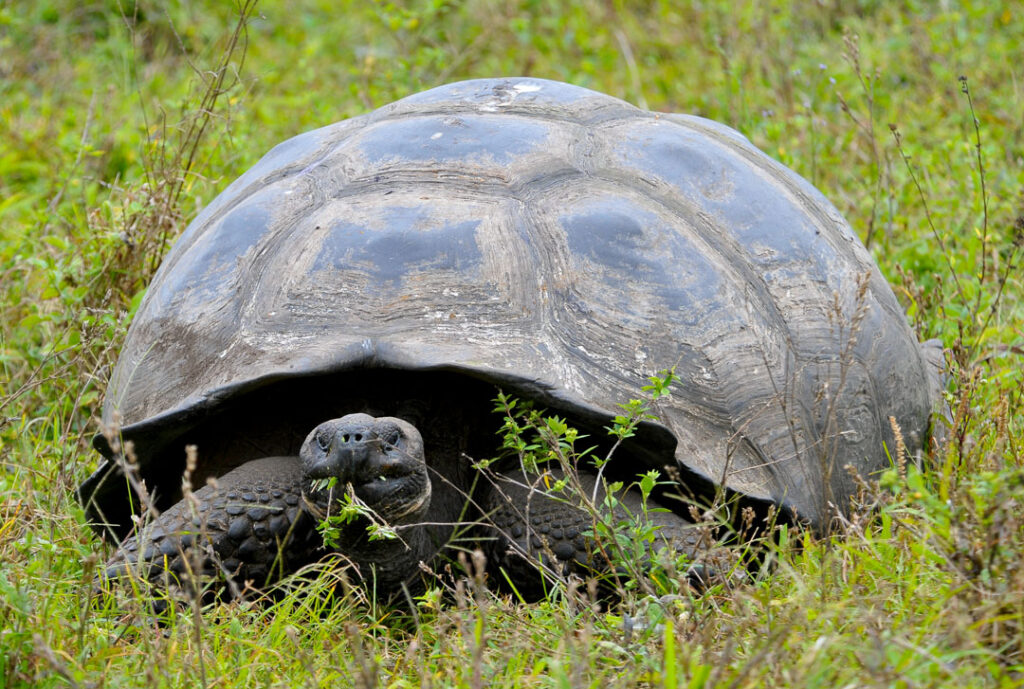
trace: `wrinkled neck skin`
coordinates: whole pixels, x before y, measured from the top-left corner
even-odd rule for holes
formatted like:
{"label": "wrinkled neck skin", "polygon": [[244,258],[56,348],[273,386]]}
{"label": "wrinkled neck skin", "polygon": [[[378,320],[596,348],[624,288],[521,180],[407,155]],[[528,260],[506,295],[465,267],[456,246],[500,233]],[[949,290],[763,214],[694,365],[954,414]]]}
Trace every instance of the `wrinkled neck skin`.
{"label": "wrinkled neck skin", "polygon": [[339,553],[356,567],[359,577],[378,598],[396,596],[405,591],[413,595],[420,593],[424,588],[421,563],[431,568],[450,538],[452,527],[432,526],[419,524],[394,527],[398,538],[371,541],[366,529],[367,521],[359,519],[348,526],[339,541]]}

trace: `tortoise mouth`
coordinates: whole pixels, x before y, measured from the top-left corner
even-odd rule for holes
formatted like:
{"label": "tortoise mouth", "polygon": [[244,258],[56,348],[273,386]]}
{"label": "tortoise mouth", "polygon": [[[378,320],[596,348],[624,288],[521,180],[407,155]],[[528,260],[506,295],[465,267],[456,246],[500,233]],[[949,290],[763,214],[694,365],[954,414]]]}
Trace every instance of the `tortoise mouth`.
{"label": "tortoise mouth", "polygon": [[[335,485],[350,485],[354,487],[377,484],[384,484],[403,479],[416,472],[415,468],[394,463],[382,463],[373,468],[367,469],[364,473],[347,477],[343,480],[334,481]],[[337,473],[326,467],[317,467],[306,474],[306,483],[315,486],[319,485],[323,481],[340,478]]]}
{"label": "tortoise mouth", "polygon": [[325,502],[329,493],[333,492],[336,497],[350,488],[365,500],[367,494],[384,494],[395,491],[411,477],[421,472],[415,467],[382,463],[375,468],[369,469],[360,475],[352,475],[340,480],[337,473],[325,468],[319,468],[304,474],[303,490],[309,497],[317,502]]}

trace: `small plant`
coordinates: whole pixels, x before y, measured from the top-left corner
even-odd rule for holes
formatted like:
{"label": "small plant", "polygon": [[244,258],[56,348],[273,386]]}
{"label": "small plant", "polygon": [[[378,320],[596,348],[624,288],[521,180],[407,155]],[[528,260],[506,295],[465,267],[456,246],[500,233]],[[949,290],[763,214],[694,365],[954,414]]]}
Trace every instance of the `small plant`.
{"label": "small plant", "polygon": [[[670,395],[670,388],[677,379],[673,371],[664,371],[642,388],[647,397],[620,404],[621,411],[605,429],[613,442],[603,454],[598,453],[599,443],[579,449],[578,443],[589,437],[567,423],[564,418],[535,409],[532,405],[499,392],[494,410],[504,416],[500,433],[506,456],[515,458],[527,484],[535,486],[548,496],[576,506],[588,515],[591,525],[585,535],[593,541],[594,555],[600,569],[612,572],[613,587],[621,591],[637,589],[660,594],[677,591],[678,582],[671,572],[686,571],[690,564],[686,555],[668,562],[659,554],[669,544],[659,537],[660,528],[651,518],[656,511],[668,511],[651,503],[651,497],[657,488],[672,486],[654,469],[637,476],[630,482],[619,480],[607,481],[605,473],[624,442],[635,435],[640,423],[658,418],[651,411],[654,402]],[[640,497],[640,507],[631,509],[621,499],[625,491],[637,491]],[[587,487],[586,474],[593,475],[592,486]],[[497,459],[476,465],[485,469]]]}
{"label": "small plant", "polygon": [[[366,521],[365,529],[370,541],[381,540],[391,540],[399,538],[397,531],[383,520],[367,505],[357,497],[351,484],[346,484],[345,491],[338,497],[334,498],[334,490],[337,486],[337,477],[312,480],[312,491],[328,491],[328,511],[317,524],[317,531],[321,534],[325,548],[336,549],[340,547],[343,527]],[[337,513],[331,514],[332,507],[338,509]]]}

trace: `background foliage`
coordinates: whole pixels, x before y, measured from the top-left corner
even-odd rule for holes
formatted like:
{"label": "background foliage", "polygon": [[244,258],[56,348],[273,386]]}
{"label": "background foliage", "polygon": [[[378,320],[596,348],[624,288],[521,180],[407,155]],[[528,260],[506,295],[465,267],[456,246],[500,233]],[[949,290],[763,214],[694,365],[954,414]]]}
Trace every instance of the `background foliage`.
{"label": "background foliage", "polygon": [[[827,0],[803,3],[657,0],[267,1],[253,8],[221,1],[9,0],[0,4],[0,557],[0,674],[7,686],[225,685],[548,686],[1019,686],[1024,684],[1024,506],[1022,406],[1024,335],[1020,260],[1024,235],[1024,75],[1020,61],[1024,16],[1015,2]],[[950,351],[950,442],[922,472],[895,470],[865,492],[866,511],[831,538],[791,533],[769,556],[775,567],[754,582],[698,597],[684,589],[664,600],[632,596],[615,610],[598,610],[571,592],[529,608],[482,592],[470,579],[450,602],[426,596],[415,615],[361,604],[357,596],[330,595],[330,572],[272,606],[228,605],[170,614],[155,628],[136,600],[96,601],[91,584],[96,565],[111,554],[92,537],[71,492],[98,462],[88,445],[107,376],[133,312],[162,253],[197,210],[273,145],[291,135],[361,113],[422,89],[463,78],[522,74],[563,80],[612,94],[647,108],[694,113],[728,123],[815,183],[842,211],[868,244],[922,337],[939,337]]]}

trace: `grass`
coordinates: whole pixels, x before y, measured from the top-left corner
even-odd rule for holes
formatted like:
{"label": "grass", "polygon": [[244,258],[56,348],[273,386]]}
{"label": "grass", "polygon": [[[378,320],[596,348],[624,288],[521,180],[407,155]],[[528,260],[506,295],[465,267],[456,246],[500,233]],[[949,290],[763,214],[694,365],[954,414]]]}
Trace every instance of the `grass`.
{"label": "grass", "polygon": [[[43,1],[0,4],[0,415],[0,674],[6,686],[477,686],[896,687],[1024,685],[1024,312],[1020,264],[1024,241],[1024,79],[1019,58],[1024,18],[1013,2],[668,2],[489,0],[331,3],[314,0],[260,4],[237,33],[239,7],[221,2]],[[612,610],[596,609],[583,589],[529,607],[486,593],[470,578],[447,600],[425,595],[414,614],[381,608],[334,584],[336,568],[298,583],[274,605],[238,604],[168,613],[157,629],[128,592],[116,600],[94,601],[91,576],[111,551],[94,539],[71,492],[98,462],[89,447],[106,377],[155,263],[190,217],[272,145],[293,134],[360,113],[421,89],[461,78],[527,73],[588,86],[656,110],[691,112],[729,123],[822,189],[867,242],[922,338],[939,337],[950,351],[950,442],[921,469],[894,470],[863,491],[864,510],[829,538],[786,530],[767,556],[771,565],[752,583],[698,597],[684,590],[664,601],[636,593]]]}

